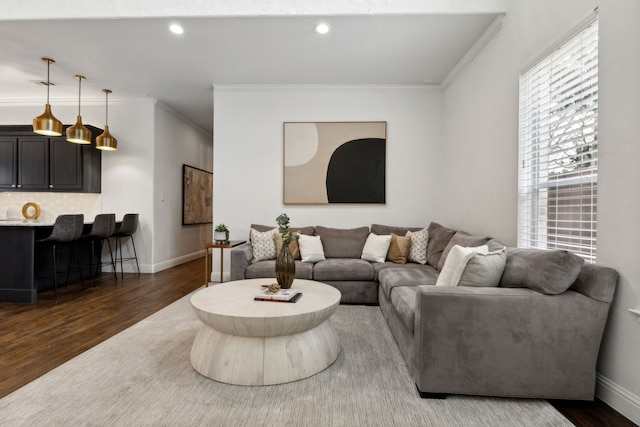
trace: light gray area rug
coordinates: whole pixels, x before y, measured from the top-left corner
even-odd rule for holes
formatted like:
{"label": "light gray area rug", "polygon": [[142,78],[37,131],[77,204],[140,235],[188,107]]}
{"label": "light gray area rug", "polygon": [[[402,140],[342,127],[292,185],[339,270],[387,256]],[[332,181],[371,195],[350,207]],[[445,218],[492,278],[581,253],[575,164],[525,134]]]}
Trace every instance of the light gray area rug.
{"label": "light gray area rug", "polygon": [[573,425],[545,401],[456,396],[441,400],[421,399],[378,307],[356,306],[339,306],[331,320],[339,334],[343,349],[335,363],[315,376],[295,382],[276,386],[254,387],[233,386],[216,382],[200,375],[191,366],[189,360],[190,348],[200,324],[191,307],[187,296],[0,400],[0,424],[6,426],[356,426],[566,426]]}

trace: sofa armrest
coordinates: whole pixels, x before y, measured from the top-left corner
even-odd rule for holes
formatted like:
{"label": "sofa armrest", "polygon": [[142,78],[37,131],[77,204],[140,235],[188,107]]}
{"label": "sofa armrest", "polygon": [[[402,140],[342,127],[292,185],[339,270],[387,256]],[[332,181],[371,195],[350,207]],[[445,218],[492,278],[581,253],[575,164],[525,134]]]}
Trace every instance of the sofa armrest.
{"label": "sofa armrest", "polygon": [[231,249],[230,274],[230,280],[240,280],[245,279],[245,271],[253,258],[251,242],[247,242]]}
{"label": "sofa armrest", "polygon": [[609,304],[572,291],[557,295],[544,295],[528,289],[419,286],[416,294],[415,345],[413,372],[419,391],[429,393],[441,393],[593,400],[595,388],[595,371],[599,348],[608,314]]}

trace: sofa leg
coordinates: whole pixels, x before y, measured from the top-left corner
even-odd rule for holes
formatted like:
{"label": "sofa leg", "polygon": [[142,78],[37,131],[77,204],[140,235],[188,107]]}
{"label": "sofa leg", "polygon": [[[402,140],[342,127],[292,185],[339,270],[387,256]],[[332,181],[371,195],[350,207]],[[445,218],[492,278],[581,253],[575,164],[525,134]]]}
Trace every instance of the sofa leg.
{"label": "sofa leg", "polygon": [[426,399],[446,399],[447,395],[443,393],[436,393],[424,392],[419,389],[417,385],[416,384],[416,389],[417,389],[421,398]]}

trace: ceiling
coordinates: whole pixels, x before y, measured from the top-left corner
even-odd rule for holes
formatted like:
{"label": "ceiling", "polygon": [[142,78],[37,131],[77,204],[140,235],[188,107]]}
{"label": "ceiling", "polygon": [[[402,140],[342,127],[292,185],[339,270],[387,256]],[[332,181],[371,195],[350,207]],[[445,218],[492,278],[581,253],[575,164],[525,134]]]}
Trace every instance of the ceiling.
{"label": "ceiling", "polygon": [[[83,84],[83,100],[104,99],[101,88],[110,88],[113,92],[110,98],[154,97],[208,133],[213,131],[213,85],[248,84],[353,84],[390,85],[439,84],[487,29],[497,14],[483,14],[335,16],[322,20],[330,25],[331,31],[325,35],[316,34],[312,29],[321,19],[312,16],[262,17],[153,18],[10,21],[0,21],[0,101],[44,101],[46,90],[34,82],[46,80],[46,64],[39,58],[50,57],[57,61],[51,68],[51,102],[77,100],[77,81],[73,76],[80,73],[88,78]],[[174,22],[180,23],[186,32],[175,36],[167,27]]]}

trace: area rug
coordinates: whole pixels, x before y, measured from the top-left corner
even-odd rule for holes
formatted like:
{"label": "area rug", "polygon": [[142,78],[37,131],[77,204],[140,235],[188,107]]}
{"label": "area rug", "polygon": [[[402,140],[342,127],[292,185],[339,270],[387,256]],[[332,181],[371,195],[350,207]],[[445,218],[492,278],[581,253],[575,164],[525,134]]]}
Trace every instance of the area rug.
{"label": "area rug", "polygon": [[190,348],[200,325],[187,296],[82,354],[0,400],[0,421],[5,426],[325,426],[566,426],[573,425],[544,400],[508,399],[460,396],[450,396],[444,400],[421,399],[378,307],[364,306],[339,306],[331,320],[338,333],[343,349],[334,365],[309,378],[278,386],[248,387],[222,384],[202,376],[191,367],[189,360]]}

